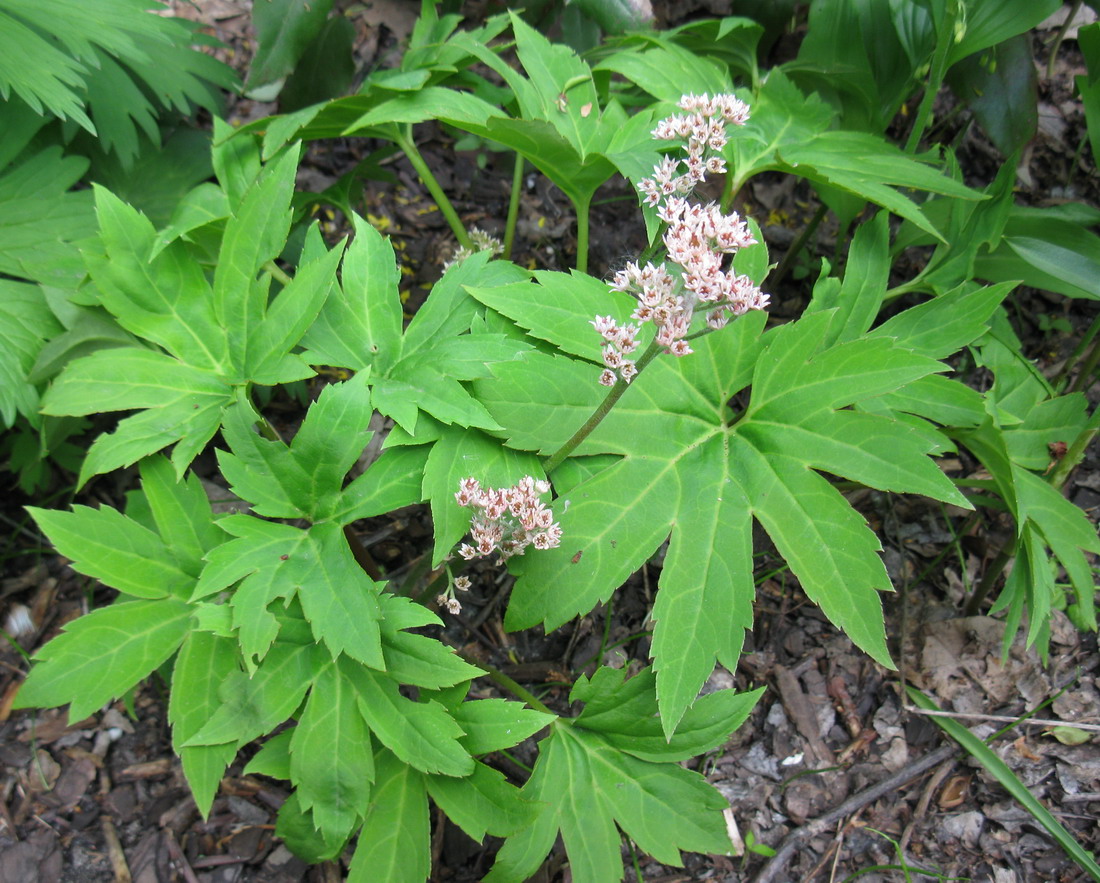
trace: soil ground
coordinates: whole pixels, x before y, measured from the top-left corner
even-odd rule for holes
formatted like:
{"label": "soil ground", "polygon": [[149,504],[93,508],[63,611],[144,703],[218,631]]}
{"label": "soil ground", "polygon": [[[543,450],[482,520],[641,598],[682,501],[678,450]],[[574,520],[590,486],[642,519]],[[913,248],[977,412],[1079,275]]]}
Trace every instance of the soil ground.
{"label": "soil ground", "polygon": [[[861,492],[851,498],[879,534],[897,592],[885,602],[898,673],[870,661],[823,618],[777,561],[761,560],[755,629],[737,672],[716,671],[709,687],[769,687],[751,718],[722,749],[702,759],[697,768],[728,798],[731,833],[781,851],[774,860],[750,851],[741,859],[690,855],[681,870],[638,857],[643,881],[841,881],[858,872],[867,883],[908,879],[897,867],[904,861],[913,879],[965,879],[995,883],[1086,880],[1025,810],[908,702],[902,684],[916,685],[983,737],[1046,702],[1038,718],[1093,726],[1089,742],[1067,746],[1038,720],[1011,728],[992,743],[997,753],[1089,850],[1100,851],[1100,664],[1095,635],[1081,634],[1056,612],[1048,664],[1018,644],[1001,660],[1002,622],[986,615],[961,616],[962,606],[1009,534],[1007,523],[977,521],[926,500]],[[63,712],[9,712],[25,663],[9,643],[0,643],[0,883],[125,880],[281,883],[342,880],[341,862],[308,868],[273,837],[275,814],[286,794],[277,781],[240,774],[247,752],[229,770],[209,819],[199,817],[171,750],[163,687],[153,679],[137,692],[133,717],[120,703],[84,721],[68,722]],[[503,632],[500,601],[507,586],[491,568],[481,572],[461,617],[449,617],[445,638],[507,671],[553,704],[564,704],[568,683],[593,662],[605,629],[616,648],[603,661],[638,667],[648,658],[647,610],[661,565],[658,554],[616,595],[615,603],[548,636]],[[1084,70],[1071,40],[1062,47],[1051,77],[1045,71],[1047,29],[1035,36],[1042,127],[1019,166],[1019,199],[1038,206],[1072,198],[1097,205],[1097,169],[1077,150],[1085,129],[1071,78]],[[13,531],[0,573],[0,614],[24,607],[36,628],[22,643],[33,651],[70,619],[111,596],[72,572],[30,527],[14,494],[2,510]],[[369,185],[362,210],[399,244],[411,311],[438,276],[453,246],[449,231],[407,163],[391,164],[398,184]],[[506,213],[512,163],[504,154],[457,150],[450,134],[426,125],[417,130],[422,150],[468,225],[499,233]],[[574,245],[569,201],[535,174],[525,179],[516,260],[531,267],[568,269]],[[1097,306],[1025,290],[1017,299],[1017,330],[1040,369],[1052,376]],[[593,222],[591,270],[598,276],[616,268],[644,247],[643,231],[626,184],[608,185]],[[355,526],[386,574],[400,577],[425,549],[432,531],[427,511],[417,507]],[[809,191],[764,178],[744,196],[778,258],[813,208]],[[470,841],[440,815],[433,832],[433,881],[473,881],[484,876],[498,843]],[[357,23],[363,64],[392,63],[419,4],[392,1],[371,3]],[[252,42],[244,0],[204,0],[179,11],[210,25],[243,71]],[[364,154],[369,144],[338,141],[311,149],[303,168],[301,186],[320,191]],[[959,158],[976,185],[991,179],[1002,159],[977,130],[960,136]],[[1094,516],[1100,506],[1100,459],[1094,449],[1066,486],[1068,496]],[[812,268],[773,293],[780,316],[795,314],[807,297]],[[118,503],[129,476],[94,485],[89,503]],[[669,4],[658,13],[721,14],[723,3]],[[240,100],[229,111],[241,122],[273,112],[273,107]],[[570,879],[557,852],[534,879],[546,882]],[[829,231],[823,228],[813,248],[830,255]],[[291,426],[302,415],[288,402],[280,417]],[[1050,327],[1051,318],[1067,318],[1071,333]],[[976,464],[960,461],[957,470],[969,475]],[[1095,404],[1100,384],[1087,391]]]}

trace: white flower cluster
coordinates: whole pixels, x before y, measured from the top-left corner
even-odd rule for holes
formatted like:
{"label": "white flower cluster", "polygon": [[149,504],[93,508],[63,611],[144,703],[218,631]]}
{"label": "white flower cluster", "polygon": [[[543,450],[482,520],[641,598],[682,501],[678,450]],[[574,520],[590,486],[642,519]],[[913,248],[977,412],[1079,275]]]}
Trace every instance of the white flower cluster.
{"label": "white flower cluster", "polygon": [[[651,134],[658,139],[684,141],[688,158],[679,161],[666,156],[654,169],[653,176],[638,185],[649,205],[658,206],[658,217],[668,225],[663,238],[669,261],[680,268],[675,276],[663,265],[629,263],[613,280],[612,289],[634,295],[640,302],[630,317],[638,323],[653,322],[657,328],[656,342],[674,356],[689,355],[693,350],[685,341],[695,310],[706,310],[708,325],[716,329],[749,310],[767,308],[769,299],[749,277],[725,271],[726,257],[756,242],[738,214],[724,215],[716,204],[699,205],[684,198],[710,173],[725,172],[724,160],[708,151],[719,151],[727,144],[726,124],[744,125],[748,118],[748,106],[730,94],[711,97],[684,95],[678,106],[687,113],[662,120]],[[602,385],[611,386],[619,379],[629,383],[637,371],[634,361],[626,357],[636,348],[639,325],[619,325],[610,317],[597,317],[592,323],[604,339]]]}
{"label": "white flower cluster", "polygon": [[481,487],[475,478],[463,478],[455,497],[460,506],[473,508],[474,512],[471,522],[472,544],[463,543],[458,552],[466,560],[489,555],[495,551],[499,553],[498,563],[516,555],[522,554],[529,545],[539,549],[549,549],[559,545],[562,532],[559,525],[553,521],[553,512],[542,503],[539,496],[550,491],[550,483],[527,476],[512,487],[498,489]]}

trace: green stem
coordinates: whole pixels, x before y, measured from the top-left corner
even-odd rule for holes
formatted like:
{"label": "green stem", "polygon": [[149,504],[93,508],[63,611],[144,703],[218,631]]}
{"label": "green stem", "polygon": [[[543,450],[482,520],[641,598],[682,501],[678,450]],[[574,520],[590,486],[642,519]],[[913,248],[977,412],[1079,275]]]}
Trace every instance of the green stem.
{"label": "green stem", "polygon": [[1100,430],[1100,407],[1097,406],[1088,422],[1071,444],[1048,478],[1049,483],[1053,486],[1060,489],[1064,484],[1070,473],[1081,461],[1088,446],[1095,438]]}
{"label": "green stem", "polygon": [[411,123],[403,127],[395,126],[390,135],[406,155],[416,171],[422,182],[426,186],[461,246],[470,250],[474,250],[474,245],[452,204],[416,146],[412,134]]}
{"label": "green stem", "polygon": [[946,73],[948,56],[954,40],[954,33],[959,11],[959,0],[948,0],[945,6],[944,16],[937,31],[936,45],[930,65],[927,84],[911,131],[905,147],[905,152],[914,153],[930,121],[935,100],[942,85]]}
{"label": "green stem", "polygon": [[459,650],[455,652],[468,663],[483,671],[492,681],[521,699],[534,709],[553,715],[557,717],[555,713],[530,692],[513,679],[495,667],[465,654]]}
{"label": "green stem", "polygon": [[574,206],[577,213],[577,247],[576,268],[579,273],[587,273],[589,242],[590,208],[591,195],[581,202],[574,202]]}
{"label": "green stem", "polygon": [[1091,325],[1082,343],[1088,346],[1087,342],[1091,342],[1091,349],[1086,357],[1077,377],[1071,387],[1071,391],[1078,392],[1083,392],[1092,381],[1094,373],[1100,360],[1100,340],[1094,339],[1100,327],[1100,315]]}
{"label": "green stem", "polygon": [[769,279],[769,290],[776,290],[791,268],[795,259],[805,246],[807,242],[817,229],[827,213],[828,207],[822,203],[809,222],[789,248],[774,272]]}
{"label": "green stem", "polygon": [[525,166],[524,158],[517,152],[515,159],[509,205],[503,247],[503,259],[510,260],[513,246],[523,183],[523,174]]}
{"label": "green stem", "polygon": [[[606,416],[626,391],[630,384],[619,379],[585,423],[555,452],[543,464],[545,472],[549,475],[556,468],[584,441]],[[661,351],[662,347],[653,340],[636,363],[638,373],[631,382],[637,382],[637,377],[642,371]]]}
{"label": "green stem", "polygon": [[1008,543],[1000,550],[986,570],[981,581],[969,599],[964,609],[964,616],[973,616],[979,613],[983,602],[1000,577],[1005,566],[1012,556],[1012,544]]}
{"label": "green stem", "polygon": [[1057,58],[1060,47],[1065,38],[1081,7],[1083,0],[1074,0],[1072,5],[1050,48],[1050,51],[1047,68],[1047,78],[1051,80],[1054,76]]}
{"label": "green stem", "polygon": [[292,282],[292,278],[286,273],[272,260],[265,263],[263,269],[276,279],[284,286],[288,285]]}

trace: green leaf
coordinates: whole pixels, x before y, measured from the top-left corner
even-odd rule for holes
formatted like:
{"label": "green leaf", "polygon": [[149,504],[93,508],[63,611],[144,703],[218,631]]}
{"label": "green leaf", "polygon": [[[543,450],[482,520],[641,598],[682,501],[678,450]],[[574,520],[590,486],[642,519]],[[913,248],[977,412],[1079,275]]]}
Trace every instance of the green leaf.
{"label": "green leaf", "polygon": [[1031,62],[1031,44],[1027,35],[1021,33],[958,62],[947,73],[947,82],[955,93],[970,109],[995,146],[1006,156],[1010,156],[1025,146],[1036,134],[1038,123],[1038,88],[1035,67]]}
{"label": "green leaf", "polygon": [[329,298],[301,343],[307,350],[306,357],[312,364],[325,364],[358,370],[372,366],[378,371],[384,371],[395,361],[401,345],[402,309],[398,294],[398,267],[391,245],[372,226],[357,215],[351,215],[355,236],[344,258],[340,291]]}
{"label": "green leaf", "polygon": [[42,291],[38,286],[0,279],[0,325],[3,344],[0,348],[0,420],[8,429],[14,424],[17,414],[24,416],[34,425],[39,425],[38,409],[39,399],[37,390],[28,380],[28,376],[45,342],[61,333],[62,328],[50,310]]}
{"label": "green leaf", "polygon": [[378,753],[375,760],[377,773],[371,802],[348,873],[348,883],[371,883],[378,880],[386,880],[395,883],[424,883],[429,874],[431,862],[429,808],[422,775],[385,750]]}
{"label": "green leaf", "polygon": [[463,745],[471,755],[481,755],[517,745],[550,724],[556,717],[528,708],[523,703],[499,699],[486,699],[474,701],[465,701],[456,706],[453,713],[455,720],[465,733],[461,740]]}
{"label": "green leaf", "polygon": [[233,454],[219,452],[219,463],[235,494],[252,503],[255,511],[264,516],[289,518],[304,517],[315,523],[331,520],[346,504],[342,487],[344,476],[358,458],[373,434],[368,428],[372,412],[365,371],[347,381],[326,387],[309,409],[300,429],[290,445],[263,438],[252,429],[257,416],[246,403],[230,410],[225,416],[223,432]]}
{"label": "green leaf", "polygon": [[386,676],[345,659],[339,661],[340,672],[356,686],[360,711],[379,740],[402,761],[424,772],[456,776],[469,775],[473,769],[473,760],[458,741],[463,732],[442,706],[435,702],[419,703],[401,696],[397,682]]}
{"label": "green leaf", "polygon": [[134,597],[152,600],[188,594],[195,577],[185,569],[162,537],[110,507],[96,509],[76,505],[71,512],[28,507],[29,512],[60,553],[71,560],[74,569]]}
{"label": "green leaf", "polygon": [[309,4],[297,0],[258,0],[252,8],[252,21],[256,32],[257,46],[250,68],[246,88],[251,89],[281,80],[291,73],[309,44],[321,31],[332,8],[332,0],[313,0]]}
{"label": "green leaf", "polygon": [[275,832],[276,837],[280,838],[293,853],[304,861],[315,864],[333,859],[340,855],[347,843],[347,838],[329,838],[325,829],[319,829],[316,823],[312,812],[303,808],[297,791],[291,793],[279,809]]}
{"label": "green leaf", "polygon": [[427,791],[438,806],[472,839],[482,842],[486,833],[501,837],[508,836],[531,824],[537,808],[522,798],[519,789],[507,782],[503,774],[481,763],[476,763],[472,775],[461,778],[438,776],[425,776]]}
{"label": "green leaf", "polygon": [[397,682],[426,689],[436,689],[453,686],[479,676],[483,673],[480,669],[462,660],[454,651],[438,640],[404,630],[427,625],[442,625],[441,621],[427,609],[406,598],[388,593],[378,595],[382,606],[381,633],[382,650],[386,672]]}
{"label": "green leaf", "polygon": [[748,693],[738,694],[731,690],[720,690],[700,697],[679,723],[674,736],[658,718],[658,703],[653,669],[645,669],[625,682],[623,670],[601,666],[590,680],[582,676],[575,684],[570,696],[571,701],[582,701],[587,704],[576,722],[587,729],[600,732],[610,744],[643,760],[654,762],[669,761],[678,762],[703,753],[723,743],[745,720],[762,694],[764,688]]}
{"label": "green leaf", "polygon": [[241,745],[269,732],[292,715],[303,699],[313,676],[314,649],[309,646],[275,643],[251,677],[238,670],[222,681],[218,691],[218,706],[207,722],[193,735],[182,743],[185,747],[231,743]]}
{"label": "green leaf", "polygon": [[648,763],[610,746],[601,734],[583,728],[579,720],[574,727],[555,724],[549,736],[540,743],[540,753],[532,775],[522,792],[526,798],[543,804],[532,825],[507,840],[490,874],[484,878],[489,883],[527,878],[537,870],[560,830],[569,859],[572,878],[579,883],[591,883],[620,879],[623,872],[620,854],[620,839],[616,824],[645,851],[664,864],[682,865],[679,849],[722,854],[731,850],[721,811],[728,802],[700,776],[671,763]]}
{"label": "green leaf", "polygon": [[[839,493],[816,470],[884,489],[922,493],[963,506],[969,505],[926,454],[938,444],[932,434],[898,418],[847,410],[944,369],[942,364],[883,337],[828,344],[834,312],[815,312],[761,336],[763,316],[741,318],[722,332],[695,339],[696,353],[685,359],[658,358],[633,382],[615,408],[577,450],[577,455],[616,454],[623,458],[564,492],[555,503],[563,533],[561,547],[514,559],[517,578],[505,622],[511,630],[541,622],[552,628],[603,601],[672,534],[655,605],[654,649],[662,714],[670,735],[717,660],[734,667],[744,629],[752,622],[751,534],[754,519],[763,525],[811,598],[867,652],[889,665],[878,592],[890,588],[875,535]],[[474,384],[476,393],[500,423],[510,446],[554,450],[587,418],[601,398],[592,367],[531,352],[523,360],[494,365],[494,381]],[[747,411],[735,416],[723,405],[752,383]]]}
{"label": "green leaf", "polygon": [[213,282],[214,311],[220,326],[224,329],[237,381],[249,380],[256,361],[254,337],[265,317],[268,300],[267,285],[257,281],[257,274],[266,262],[278,256],[285,245],[291,221],[290,201],[293,190],[299,152],[292,149],[269,165],[245,194],[239,208],[227,223]]}
{"label": "green leaf", "polygon": [[208,496],[197,476],[192,474],[182,481],[177,479],[168,461],[164,457],[156,456],[142,461],[140,468],[143,492],[149,503],[158,531],[180,562],[181,567],[198,579],[205,554],[224,540],[224,534],[215,525]]}
{"label": "green leaf", "polygon": [[370,580],[356,562],[340,527],[331,523],[316,525],[307,531],[242,515],[224,517],[218,524],[237,537],[212,551],[191,600],[206,597],[243,579],[230,601],[245,657],[262,656],[279,631],[276,619],[268,607],[277,598],[291,599],[297,594],[315,640],[324,643],[334,659],[342,652],[377,669],[384,665],[379,632],[379,585]]}
{"label": "green leaf", "polygon": [[173,668],[168,713],[172,729],[172,746],[180,757],[185,775],[200,813],[206,819],[226,768],[236,753],[236,743],[204,746],[184,747],[185,743],[207,723],[219,706],[218,689],[223,681],[238,671],[236,648],[232,640],[193,630],[185,638]]}
{"label": "green leaf", "polygon": [[342,524],[349,524],[360,519],[389,512],[422,501],[422,476],[430,449],[427,445],[394,447],[383,452],[367,470],[344,489],[341,508],[333,513],[333,518]]}
{"label": "green leaf", "polygon": [[340,673],[335,663],[330,662],[322,667],[314,677],[309,697],[293,733],[290,745],[290,777],[298,786],[297,792],[301,806],[312,811],[315,824],[328,841],[348,837],[359,819],[367,810],[374,776],[374,757],[367,725],[359,711],[353,684]]}
{"label": "green leaf", "polygon": [[70,703],[69,719],[77,722],[125,693],[154,671],[174,654],[189,630],[191,611],[190,606],[173,598],[156,601],[131,601],[96,610],[69,623],[63,631],[35,654],[36,664],[16,695],[13,708],[53,707]]}

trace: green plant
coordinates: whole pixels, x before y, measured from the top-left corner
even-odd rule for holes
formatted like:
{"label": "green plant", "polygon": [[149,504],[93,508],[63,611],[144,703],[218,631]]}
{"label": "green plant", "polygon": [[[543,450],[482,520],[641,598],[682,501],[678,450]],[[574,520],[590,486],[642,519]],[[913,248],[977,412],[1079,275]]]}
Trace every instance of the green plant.
{"label": "green plant", "polygon": [[[291,781],[276,832],[314,862],[339,855],[358,831],[350,879],[424,880],[429,871],[429,799],[473,838],[506,837],[489,880],[523,880],[536,871],[560,833],[577,881],[609,881],[622,875],[621,835],[665,863],[678,864],[681,850],[729,851],[718,793],[681,763],[721,744],[749,713],[761,691],[698,694],[717,663],[733,671],[754,612],[754,522],[823,612],[881,665],[891,667],[879,593],[891,589],[876,535],[844,493],[857,486],[1009,512],[1015,565],[997,604],[1042,648],[1059,587],[1052,561],[1065,568],[1079,626],[1096,627],[1088,554],[1100,545],[1084,514],[1060,495],[1048,445],[1066,442],[1063,471],[1079,460],[1099,421],[1080,393],[1054,388],[1025,357],[1001,305],[1014,286],[975,269],[1005,248],[1039,266],[1028,212],[1013,209],[1007,175],[981,193],[963,185],[937,155],[906,153],[876,132],[852,130],[846,111],[800,89],[798,78],[775,69],[762,81],[753,51],[762,29],[742,18],[614,41],[587,61],[548,41],[514,15],[491,18],[472,34],[427,4],[400,69],[371,73],[360,92],[234,130],[215,125],[211,181],[192,186],[157,223],[101,185],[94,189],[95,229],[76,225],[65,247],[71,284],[50,328],[32,305],[12,375],[23,379],[33,359],[57,375],[40,401],[23,386],[2,412],[71,420],[132,411],[89,446],[77,483],[136,464],[142,481],[125,508],[31,509],[39,526],[76,569],[120,591],[118,601],[77,620],[42,650],[16,701],[20,707],[67,704],[78,718],[125,694],[155,669],[170,670],[172,739],[201,812],[208,812],[224,769],[246,743],[265,741],[246,769]],[[416,146],[413,125],[432,119],[512,149],[558,185],[577,207],[577,269],[530,272],[481,250],[454,263],[406,323],[392,245],[352,212],[352,240],[328,244],[294,199],[300,142],[338,136],[385,138],[406,153],[465,247],[472,241]],[[463,591],[488,568],[467,562],[496,550],[516,577],[504,625],[552,630],[604,603],[667,542],[652,615],[652,664],[631,677],[603,663],[571,684],[572,716],[494,669],[462,659],[427,630],[462,610]],[[771,263],[757,227],[727,210],[746,182],[765,171],[807,179],[840,220],[841,237],[799,316],[768,325],[761,291]],[[586,274],[588,211],[598,187],[620,172],[639,188],[652,248],[610,284]],[[355,522],[425,501],[435,532],[424,579],[389,580],[356,540]],[[263,405],[267,390],[323,376],[342,378],[322,385],[298,426],[278,426]],[[213,443],[221,476],[249,511],[215,518],[191,465]],[[521,789],[492,767],[492,758],[542,731],[537,760]],[[904,248],[932,246],[924,271],[891,290],[893,263]],[[947,476],[934,458],[962,450],[983,462],[989,480]],[[689,202],[695,187],[729,167],[720,205]],[[519,700],[470,699],[470,682],[486,675]],[[929,39],[941,81],[955,39],[941,27]],[[358,464],[382,416],[394,422],[375,461]],[[970,359],[992,374],[985,393],[964,383]],[[1091,239],[1066,233],[1070,251],[1087,262]],[[738,99],[726,91],[735,74],[748,80]],[[503,86],[478,74],[475,61],[497,73]],[[891,242],[891,213],[905,220]],[[522,72],[504,61],[514,47]]]}

